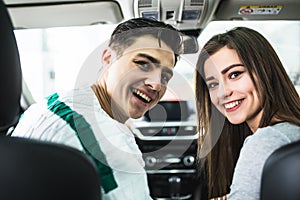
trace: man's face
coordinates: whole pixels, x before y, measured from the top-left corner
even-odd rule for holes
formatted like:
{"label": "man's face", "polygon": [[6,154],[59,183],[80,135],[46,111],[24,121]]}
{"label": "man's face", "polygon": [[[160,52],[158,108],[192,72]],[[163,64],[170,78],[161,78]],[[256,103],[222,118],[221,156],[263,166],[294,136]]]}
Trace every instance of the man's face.
{"label": "man's face", "polygon": [[102,57],[109,66],[105,77],[107,90],[113,101],[118,105],[117,108],[112,108],[113,114],[116,110],[120,111],[127,116],[133,118],[138,118],[144,115],[146,111],[155,106],[165,93],[167,84],[170,79],[173,75],[173,67],[175,63],[174,53],[165,43],[161,42],[161,46],[160,48],[157,39],[147,35],[136,39],[134,43],[124,51],[122,55],[116,59],[113,55],[111,50],[107,51]]}

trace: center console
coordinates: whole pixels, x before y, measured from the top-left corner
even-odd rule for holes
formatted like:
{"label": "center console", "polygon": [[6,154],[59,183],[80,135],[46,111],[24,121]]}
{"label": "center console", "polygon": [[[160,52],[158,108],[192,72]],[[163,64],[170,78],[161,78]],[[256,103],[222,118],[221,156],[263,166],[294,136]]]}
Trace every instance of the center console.
{"label": "center console", "polygon": [[134,132],[136,137],[136,141],[142,153],[145,164],[151,195],[155,200],[180,199],[196,199],[197,193],[197,187],[198,183],[197,178],[196,155],[197,149],[197,141],[198,135],[196,127],[195,113],[188,101],[161,101],[158,105],[148,112],[146,114],[143,118],[133,121],[134,127]]}

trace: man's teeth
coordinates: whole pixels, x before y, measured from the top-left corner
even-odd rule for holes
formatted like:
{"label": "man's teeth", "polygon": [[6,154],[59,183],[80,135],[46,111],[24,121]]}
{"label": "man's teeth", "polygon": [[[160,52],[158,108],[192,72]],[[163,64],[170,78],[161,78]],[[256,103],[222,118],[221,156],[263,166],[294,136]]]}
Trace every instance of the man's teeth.
{"label": "man's teeth", "polygon": [[238,105],[243,101],[239,100],[237,101],[235,101],[224,105],[224,106],[226,109],[230,109]]}
{"label": "man's teeth", "polygon": [[151,98],[145,94],[140,91],[136,89],[134,89],[133,92],[148,102],[152,101],[151,100]]}

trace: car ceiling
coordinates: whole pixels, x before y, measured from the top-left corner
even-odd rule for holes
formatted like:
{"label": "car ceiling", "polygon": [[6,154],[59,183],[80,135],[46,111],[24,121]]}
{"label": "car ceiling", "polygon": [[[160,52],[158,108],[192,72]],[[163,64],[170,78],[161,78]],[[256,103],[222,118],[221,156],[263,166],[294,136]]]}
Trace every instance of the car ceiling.
{"label": "car ceiling", "polygon": [[[205,27],[208,22],[212,20],[300,20],[299,9],[300,11],[300,0],[270,0],[266,1],[256,0],[115,0],[113,1],[69,0],[3,0],[7,6],[15,28],[17,29],[24,28],[38,28],[68,26],[78,26],[98,24],[115,24],[130,18],[143,16],[143,14],[149,14],[158,13],[158,19],[169,23],[186,32],[195,30],[198,31]],[[277,13],[241,13],[241,8],[260,8],[265,9],[278,9],[281,11]]]}

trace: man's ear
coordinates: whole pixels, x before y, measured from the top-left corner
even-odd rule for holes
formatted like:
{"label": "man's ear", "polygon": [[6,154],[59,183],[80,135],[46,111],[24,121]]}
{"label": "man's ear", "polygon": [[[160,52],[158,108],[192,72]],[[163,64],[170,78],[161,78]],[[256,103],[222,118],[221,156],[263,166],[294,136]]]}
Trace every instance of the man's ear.
{"label": "man's ear", "polygon": [[117,59],[117,56],[115,51],[109,47],[108,47],[104,49],[101,56],[102,56],[101,58],[102,64],[107,65],[109,65]]}
{"label": "man's ear", "polygon": [[102,64],[106,65],[104,66],[111,64],[112,60],[112,50],[109,48],[105,48],[103,52],[102,53],[101,58]]}
{"label": "man's ear", "polygon": [[101,64],[100,73],[99,71],[100,76],[99,80],[104,79],[108,76],[109,71],[108,69],[115,60],[116,58],[116,54],[114,50],[112,50],[109,46],[102,51],[101,60]]}

